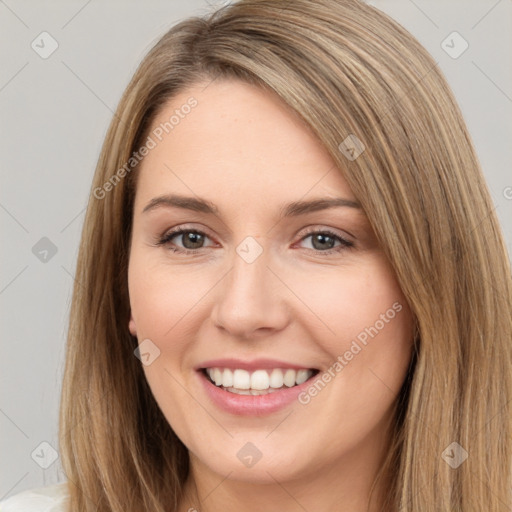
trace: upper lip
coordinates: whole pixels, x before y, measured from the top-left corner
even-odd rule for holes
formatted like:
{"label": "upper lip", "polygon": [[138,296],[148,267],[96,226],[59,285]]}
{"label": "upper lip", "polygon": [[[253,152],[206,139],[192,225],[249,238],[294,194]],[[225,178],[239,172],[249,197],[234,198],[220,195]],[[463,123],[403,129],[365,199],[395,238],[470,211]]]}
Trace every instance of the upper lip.
{"label": "upper lip", "polygon": [[197,371],[205,368],[219,368],[242,369],[249,371],[254,371],[260,369],[271,369],[275,368],[292,369],[316,369],[309,365],[297,364],[274,359],[262,358],[248,361],[232,358],[224,358],[220,359],[208,360],[198,364],[195,368]]}

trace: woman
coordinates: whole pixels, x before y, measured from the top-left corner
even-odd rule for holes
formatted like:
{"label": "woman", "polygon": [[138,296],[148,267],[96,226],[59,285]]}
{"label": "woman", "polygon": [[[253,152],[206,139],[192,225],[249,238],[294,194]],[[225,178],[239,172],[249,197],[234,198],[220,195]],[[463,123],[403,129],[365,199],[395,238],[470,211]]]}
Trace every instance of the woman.
{"label": "woman", "polygon": [[[357,0],[298,0],[284,4],[271,0],[243,0],[204,19],[190,18],[171,29],[146,56],[125,92],[106,138],[94,179],[82,237],[71,314],[61,412],[61,454],[68,482],[47,491],[54,510],[92,511],[341,510],[361,511],[500,510],[510,508],[512,287],[508,259],[490,196],[457,103],[432,59],[411,35],[381,12]],[[2,510],[22,510],[22,495],[8,501]]]}

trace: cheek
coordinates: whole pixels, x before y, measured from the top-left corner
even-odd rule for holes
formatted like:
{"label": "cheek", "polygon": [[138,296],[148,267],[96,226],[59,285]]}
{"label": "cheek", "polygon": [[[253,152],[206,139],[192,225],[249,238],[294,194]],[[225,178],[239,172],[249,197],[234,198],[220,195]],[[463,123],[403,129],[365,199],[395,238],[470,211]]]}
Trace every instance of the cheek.
{"label": "cheek", "polygon": [[357,403],[364,403],[372,410],[380,406],[387,407],[387,400],[400,390],[412,354],[413,316],[402,292],[389,266],[381,259],[377,257],[358,267],[341,267],[314,275],[306,274],[297,282],[296,294],[304,299],[307,308],[303,307],[303,323],[311,337],[328,356],[332,375],[340,378],[334,378],[332,391],[339,395],[340,401],[349,404],[353,399],[353,393],[357,390]]}
{"label": "cheek", "polygon": [[346,343],[359,337],[363,342],[368,328],[374,333],[373,326],[380,332],[399,334],[403,331],[408,335],[410,310],[392,272],[380,259],[375,258],[359,268],[341,266],[337,269],[330,268],[328,272],[312,274],[305,273],[295,281],[297,294],[303,301],[307,318],[311,318],[310,324],[317,332],[324,331],[322,338],[331,352],[343,349]]}
{"label": "cheek", "polygon": [[[128,278],[131,312],[137,328],[137,333],[139,340],[146,338],[153,339],[159,346],[161,350],[179,350],[182,344],[187,341],[186,332],[192,322],[198,322],[197,314],[202,311],[208,298],[208,293],[213,287],[218,279],[204,272],[200,273],[188,270],[184,271],[175,265],[171,267],[162,263],[154,264],[147,260],[139,260],[135,254],[130,263]],[[173,341],[168,344],[166,340]]]}

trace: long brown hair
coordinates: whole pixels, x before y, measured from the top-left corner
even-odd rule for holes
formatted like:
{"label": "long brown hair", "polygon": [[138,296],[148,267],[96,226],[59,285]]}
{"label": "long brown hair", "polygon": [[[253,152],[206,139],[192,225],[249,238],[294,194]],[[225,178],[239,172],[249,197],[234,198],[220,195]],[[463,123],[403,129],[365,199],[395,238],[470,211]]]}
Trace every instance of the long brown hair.
{"label": "long brown hair", "polygon": [[[82,233],[70,319],[60,418],[61,454],[71,493],[70,511],[103,511],[128,512],[177,510],[189,470],[188,453],[157,406],[134,352],[138,341],[128,333],[129,306],[127,270],[137,166],[134,156],[147,140],[149,127],[162,105],[194,83],[219,77],[244,80],[276,92],[312,129],[337,164],[364,209],[415,316],[417,331],[412,369],[397,400],[396,433],[382,472],[393,475],[386,502],[393,511],[501,510],[512,507],[510,484],[512,477],[511,401],[512,395],[512,286],[508,255],[478,159],[457,103],[436,63],[414,37],[384,13],[357,0],[243,0],[202,18],[194,17],[177,24],[162,37],[143,60],[122,97],[107,134],[97,167]],[[360,140],[365,150],[356,158],[347,158],[346,141]],[[468,453],[461,465],[449,463],[455,457]]]}

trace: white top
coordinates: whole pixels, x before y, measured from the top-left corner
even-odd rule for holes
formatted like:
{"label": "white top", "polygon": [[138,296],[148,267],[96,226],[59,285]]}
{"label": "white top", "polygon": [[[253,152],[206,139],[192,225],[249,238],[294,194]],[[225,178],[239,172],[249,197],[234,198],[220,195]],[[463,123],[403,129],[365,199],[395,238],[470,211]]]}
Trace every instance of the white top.
{"label": "white top", "polygon": [[66,482],[39,488],[27,490],[14,495],[0,502],[0,512],[67,512],[68,489]]}

